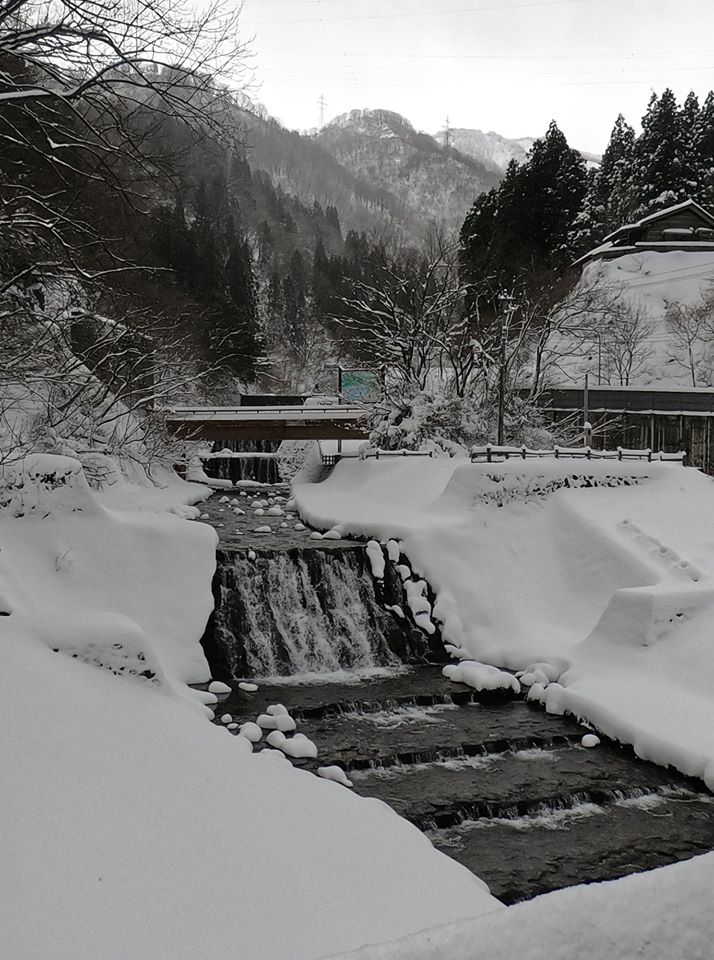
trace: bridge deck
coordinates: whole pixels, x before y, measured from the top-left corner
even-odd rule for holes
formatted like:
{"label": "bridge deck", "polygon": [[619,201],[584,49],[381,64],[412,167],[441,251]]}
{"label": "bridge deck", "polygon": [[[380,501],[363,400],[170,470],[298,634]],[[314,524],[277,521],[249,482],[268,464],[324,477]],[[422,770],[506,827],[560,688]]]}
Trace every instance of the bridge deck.
{"label": "bridge deck", "polygon": [[173,434],[187,439],[223,441],[227,440],[342,439],[364,439],[368,438],[367,412],[363,406],[345,404],[329,406],[301,406],[219,407],[195,406],[175,407],[165,411],[166,428]]}

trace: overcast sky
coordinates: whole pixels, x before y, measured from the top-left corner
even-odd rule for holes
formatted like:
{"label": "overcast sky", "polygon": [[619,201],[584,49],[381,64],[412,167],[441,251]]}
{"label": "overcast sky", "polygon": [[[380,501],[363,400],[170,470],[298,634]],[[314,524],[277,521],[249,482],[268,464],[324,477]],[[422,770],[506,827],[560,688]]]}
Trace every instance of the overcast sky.
{"label": "overcast sky", "polygon": [[681,100],[692,87],[702,98],[714,84],[714,0],[244,0],[242,37],[252,39],[255,97],[289,128],[306,129],[319,125],[318,99],[324,94],[326,120],[354,108],[387,108],[405,115],[418,129],[433,133],[443,127],[448,114],[451,126],[494,130],[508,137],[542,135],[551,119],[556,119],[572,146],[601,153],[619,111],[637,128],[651,91],[671,86]]}

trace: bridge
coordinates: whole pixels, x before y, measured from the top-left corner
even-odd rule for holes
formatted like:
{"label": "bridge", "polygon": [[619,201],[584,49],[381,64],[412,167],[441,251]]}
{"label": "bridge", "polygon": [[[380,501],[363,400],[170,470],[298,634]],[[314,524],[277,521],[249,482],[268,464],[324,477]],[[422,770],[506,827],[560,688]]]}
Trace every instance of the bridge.
{"label": "bridge", "polygon": [[291,405],[281,406],[242,406],[228,407],[206,406],[177,406],[164,411],[165,423],[168,431],[175,436],[190,440],[223,441],[262,440],[328,440],[367,439],[369,434],[366,408],[357,404],[312,405]]}

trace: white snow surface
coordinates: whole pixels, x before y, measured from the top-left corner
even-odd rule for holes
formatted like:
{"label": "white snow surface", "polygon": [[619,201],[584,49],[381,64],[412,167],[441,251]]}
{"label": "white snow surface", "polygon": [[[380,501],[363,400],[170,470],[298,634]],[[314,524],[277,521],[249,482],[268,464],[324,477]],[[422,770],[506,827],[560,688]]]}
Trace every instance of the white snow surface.
{"label": "white snow surface", "polygon": [[[619,291],[622,302],[643,310],[654,325],[648,341],[650,355],[629,383],[641,386],[653,384],[669,387],[691,388],[691,376],[685,366],[669,361],[675,348],[666,320],[667,304],[679,304],[685,307],[697,305],[710,291],[714,276],[714,251],[673,250],[669,252],[655,251],[640,251],[626,254],[610,260],[595,260],[585,265],[580,283],[584,287],[594,284],[606,290]],[[593,359],[567,362],[563,371],[580,384],[586,369],[593,375]],[[695,346],[695,354],[702,349]],[[614,376],[611,383],[619,383]]]}
{"label": "white snow surface", "polygon": [[[372,940],[398,939],[425,927],[502,910],[470,873],[434,849],[426,837],[380,802],[363,800],[289,764],[261,761],[248,740],[208,721],[213,712],[185,682],[210,679],[198,640],[212,606],[211,587],[216,537],[211,529],[155,510],[179,507],[191,494],[177,485],[173,496],[136,487],[134,512],[124,488],[121,507],[109,509],[88,488],[79,464],[69,458],[42,456],[3,470],[0,479],[0,611],[10,615],[0,617],[0,861],[0,922],[3,955],[18,960],[149,960],[238,954],[258,960],[306,960],[355,949]],[[39,710],[27,708],[28,678],[42,699]],[[291,890],[276,911],[275,890]],[[230,877],[230,883],[216,884],[215,876]]]}
{"label": "white snow surface", "polygon": [[399,960],[557,960],[711,960],[714,937],[714,915],[711,909],[711,892],[714,881],[714,854],[708,854],[661,869],[634,875],[615,881],[571,888],[546,895],[477,920],[431,929],[396,942],[369,946],[348,954],[331,954],[334,960]]}
{"label": "white snow surface", "polygon": [[530,699],[541,699],[550,712],[568,711],[591,722],[600,732],[633,745],[639,755],[699,777],[714,789],[714,651],[710,626],[714,610],[714,484],[710,478],[677,464],[538,460],[474,465],[462,459],[425,459],[418,464],[396,459],[340,462],[331,476],[318,485],[296,484],[293,490],[302,516],[321,529],[339,522],[346,533],[383,540],[398,539],[416,574],[425,578],[436,594],[433,617],[442,623],[445,642],[464,651],[458,658],[531,673]]}

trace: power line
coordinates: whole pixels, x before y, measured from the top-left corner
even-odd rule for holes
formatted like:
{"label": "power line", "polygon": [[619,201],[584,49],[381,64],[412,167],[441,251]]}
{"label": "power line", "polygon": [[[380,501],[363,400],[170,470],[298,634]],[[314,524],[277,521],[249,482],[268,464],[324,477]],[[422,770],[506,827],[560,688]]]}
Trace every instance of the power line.
{"label": "power line", "polygon": [[711,51],[686,51],[663,53],[643,53],[637,52],[617,54],[454,54],[408,53],[381,53],[358,49],[337,51],[333,50],[312,50],[266,47],[261,49],[261,53],[284,53],[296,56],[333,57],[351,57],[394,60],[398,59],[437,60],[513,61],[528,60],[561,60],[565,61],[600,60],[646,60],[655,59],[672,60],[694,57],[711,58]]}
{"label": "power line", "polygon": [[593,2],[591,0],[543,0],[537,3],[515,3],[473,7],[455,8],[444,10],[418,11],[414,10],[399,13],[371,14],[342,17],[324,17],[283,20],[253,21],[250,26],[285,25],[365,21],[392,19],[412,19],[416,17],[442,16],[467,13],[488,12],[498,12],[514,10],[535,10],[546,7],[557,6],[566,6]]}

